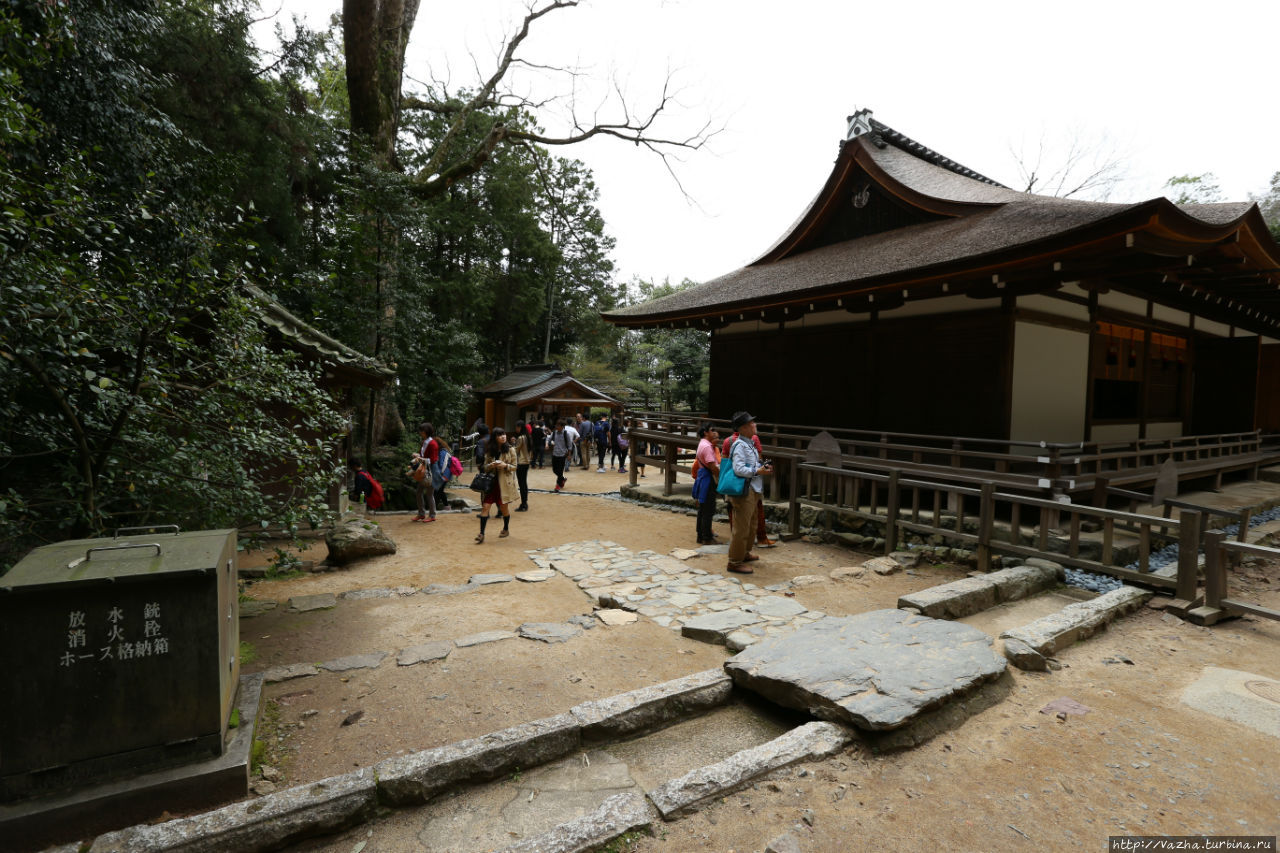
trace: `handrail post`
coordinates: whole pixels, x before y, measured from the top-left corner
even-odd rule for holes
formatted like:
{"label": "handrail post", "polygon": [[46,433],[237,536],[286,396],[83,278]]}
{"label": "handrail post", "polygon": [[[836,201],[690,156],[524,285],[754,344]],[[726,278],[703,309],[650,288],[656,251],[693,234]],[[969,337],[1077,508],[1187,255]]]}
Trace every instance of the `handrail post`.
{"label": "handrail post", "polygon": [[889,554],[896,550],[898,537],[897,526],[899,511],[899,472],[895,470],[889,474],[885,530],[885,555]]}
{"label": "handrail post", "polygon": [[1249,524],[1252,516],[1252,507],[1245,507],[1240,510],[1238,522],[1238,528],[1237,541],[1246,543]]}
{"label": "handrail post", "polygon": [[800,510],[799,497],[799,457],[792,457],[789,462],[789,496],[788,533],[790,538],[798,538],[800,534],[799,529]]}
{"label": "handrail post", "polygon": [[1190,605],[1195,600],[1198,586],[1198,565],[1200,513],[1194,510],[1187,510],[1180,513],[1179,522],[1179,555],[1175,598]]}
{"label": "handrail post", "polygon": [[977,568],[981,571],[990,571],[992,562],[991,541],[994,522],[995,485],[989,482],[982,485],[981,490],[978,533]]}
{"label": "handrail post", "polygon": [[676,474],[676,446],[673,440],[669,439],[664,445],[664,481],[663,492],[664,496],[669,496],[673,493]]}
{"label": "handrail post", "polygon": [[[634,434],[634,427],[629,427],[627,432],[628,440],[628,445],[631,451],[631,465],[628,475],[629,485],[634,488],[638,482],[638,466],[636,463],[636,458],[639,454],[639,445]],[[587,469],[590,467],[589,460],[583,460],[587,462]]]}
{"label": "handrail post", "polygon": [[1222,546],[1227,535],[1219,529],[1205,532],[1204,547],[1206,556],[1205,577],[1205,588],[1206,606],[1220,610],[1222,600],[1226,594],[1226,568]]}

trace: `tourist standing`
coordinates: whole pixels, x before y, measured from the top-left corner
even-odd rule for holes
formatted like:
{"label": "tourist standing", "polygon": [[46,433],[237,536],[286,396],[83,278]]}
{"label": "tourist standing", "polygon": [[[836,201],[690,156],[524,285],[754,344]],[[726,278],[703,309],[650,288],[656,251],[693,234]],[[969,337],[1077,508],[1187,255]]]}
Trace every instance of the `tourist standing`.
{"label": "tourist standing", "polygon": [[525,421],[516,421],[516,430],[515,449],[517,465],[516,476],[519,489],[520,504],[515,511],[528,511],[528,472],[531,462],[531,436],[526,428]]}
{"label": "tourist standing", "polygon": [[543,469],[547,435],[544,422],[540,419],[533,424],[530,432],[531,466]]}
{"label": "tourist standing", "polygon": [[560,494],[566,482],[565,472],[568,462],[571,458],[573,448],[577,441],[577,431],[572,427],[568,426],[564,418],[560,418],[556,423],[555,430],[551,437],[552,465],[556,478],[555,492]]}
{"label": "tourist standing", "polygon": [[439,445],[434,436],[434,425],[429,422],[422,422],[418,429],[421,440],[420,450],[411,458],[418,466],[427,466],[423,477],[415,480],[417,514],[413,521],[427,523],[436,521],[436,502],[435,497],[436,485],[439,475]]}
{"label": "tourist standing", "polygon": [[620,453],[620,448],[617,440],[621,430],[621,425],[619,419],[615,418],[610,422],[610,439],[609,443],[610,451],[610,470],[614,470],[617,466],[618,460]]}
{"label": "tourist standing", "polygon": [[593,446],[593,425],[588,415],[578,414],[576,428],[579,434],[578,447],[580,467],[584,470],[589,469]]}
{"label": "tourist standing", "polygon": [[595,425],[594,432],[598,456],[598,467],[597,472],[602,474],[605,470],[604,465],[604,460],[605,456],[608,451],[610,434],[609,430],[607,417],[602,414],[599,422]]}
{"label": "tourist standing", "polygon": [[[756,527],[756,546],[767,548],[776,546],[776,541],[769,538],[767,530],[765,515],[761,505],[761,511],[757,514]],[[732,443],[740,436],[736,430],[723,442],[722,457],[728,457]],[[753,431],[751,440],[758,455],[763,459],[763,447],[757,433]],[[734,522],[732,511],[730,509],[730,523],[732,528]]]}
{"label": "tourist standing", "polygon": [[693,467],[694,478],[693,497],[698,503],[696,530],[698,544],[719,544],[712,530],[716,499],[716,486],[720,472],[721,454],[718,445],[718,430],[709,422],[704,422],[699,429],[700,438]]}
{"label": "tourist standing", "polygon": [[499,427],[491,431],[485,454],[486,461],[485,470],[495,474],[494,484],[482,497],[482,513],[480,517],[480,531],[475,540],[477,544],[483,543],[491,505],[497,504],[503,521],[503,528],[499,535],[500,539],[509,536],[510,504],[518,495],[518,485],[516,477],[517,459],[514,445],[509,441],[505,430]]}
{"label": "tourist standing", "polygon": [[746,481],[746,488],[742,496],[728,496],[732,509],[734,526],[729,550],[727,570],[734,573],[749,574],[754,570],[747,564],[760,558],[752,552],[757,515],[762,511],[763,476],[772,474],[772,467],[764,464],[754,444],[750,440],[756,433],[755,417],[744,411],[734,414],[732,424],[739,438],[732,443],[728,457],[723,463],[732,465],[734,473]]}

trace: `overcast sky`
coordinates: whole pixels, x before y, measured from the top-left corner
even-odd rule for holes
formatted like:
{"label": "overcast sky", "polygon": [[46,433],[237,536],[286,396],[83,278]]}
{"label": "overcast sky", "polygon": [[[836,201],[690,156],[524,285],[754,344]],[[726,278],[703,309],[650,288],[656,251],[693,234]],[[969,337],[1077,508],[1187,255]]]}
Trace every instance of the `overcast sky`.
{"label": "overcast sky", "polygon": [[[1030,164],[1045,145],[1045,166],[1061,163],[1060,148],[1073,139],[1122,157],[1128,177],[1110,199],[1131,202],[1158,196],[1172,175],[1213,172],[1229,201],[1262,192],[1280,166],[1280,113],[1275,105],[1274,41],[1280,33],[1280,3],[1275,0],[1081,0],[1065,3],[916,0],[902,3],[811,0],[589,0],[580,8],[559,10],[537,22],[521,54],[533,63],[577,66],[582,71],[577,110],[587,115],[599,100],[592,82],[617,80],[637,111],[653,105],[668,74],[681,95],[664,132],[682,136],[707,122],[725,129],[705,147],[672,164],[684,193],[657,157],[617,140],[599,140],[557,152],[583,160],[593,171],[601,192],[600,207],[615,239],[619,278],[708,280],[749,262],[771,245],[823,185],[845,131],[846,116],[869,107],[878,120],[980,173],[1019,189],[1018,153]],[[508,0],[423,0],[409,48],[408,77],[447,79],[457,89],[491,72],[503,39],[521,19],[525,3]],[[311,26],[322,26],[341,6],[340,0],[284,0],[283,11],[305,14]],[[540,74],[517,82],[537,98],[558,82]],[[548,131],[558,130],[553,112],[547,116]],[[283,0],[262,0],[269,13]]]}

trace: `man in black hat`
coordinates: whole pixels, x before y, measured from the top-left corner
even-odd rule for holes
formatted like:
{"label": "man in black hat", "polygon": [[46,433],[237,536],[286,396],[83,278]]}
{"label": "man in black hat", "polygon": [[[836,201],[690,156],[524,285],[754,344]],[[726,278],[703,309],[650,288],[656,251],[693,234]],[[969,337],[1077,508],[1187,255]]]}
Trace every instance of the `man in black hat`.
{"label": "man in black hat", "polygon": [[732,424],[739,437],[731,446],[729,458],[721,463],[732,465],[733,471],[747,483],[741,496],[728,496],[733,515],[732,536],[728,556],[727,571],[749,575],[753,570],[748,564],[760,558],[752,552],[757,524],[757,513],[762,512],[763,475],[772,474],[772,467],[764,464],[759,455],[752,440],[756,432],[755,418],[744,410],[733,415]]}

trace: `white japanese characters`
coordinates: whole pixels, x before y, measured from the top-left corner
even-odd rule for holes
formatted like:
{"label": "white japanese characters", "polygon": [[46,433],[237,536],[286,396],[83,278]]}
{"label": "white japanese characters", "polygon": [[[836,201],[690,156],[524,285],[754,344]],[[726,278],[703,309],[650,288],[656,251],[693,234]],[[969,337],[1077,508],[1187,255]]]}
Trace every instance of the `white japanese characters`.
{"label": "white japanese characters", "polygon": [[[125,609],[118,606],[109,607],[102,619],[92,623],[84,610],[72,610],[67,615],[67,645],[58,661],[61,666],[70,667],[85,660],[108,661],[128,661],[168,654],[170,650],[170,639],[165,636],[161,618],[160,602],[148,602],[143,605],[140,616],[131,619]],[[100,640],[91,639],[91,632]]]}

